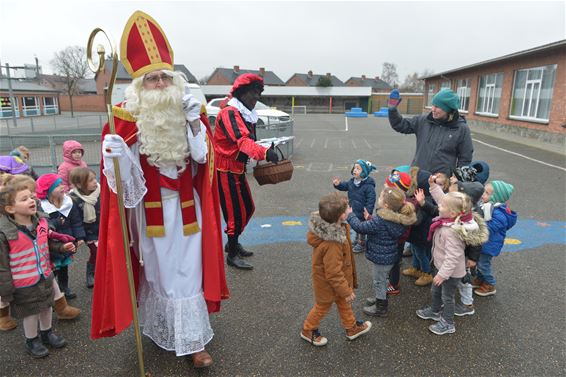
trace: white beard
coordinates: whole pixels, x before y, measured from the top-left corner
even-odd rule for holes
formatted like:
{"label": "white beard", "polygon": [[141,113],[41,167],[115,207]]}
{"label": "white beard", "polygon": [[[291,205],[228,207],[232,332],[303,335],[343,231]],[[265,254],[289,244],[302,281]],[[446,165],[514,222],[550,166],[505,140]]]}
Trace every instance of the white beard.
{"label": "white beard", "polygon": [[140,87],[138,95],[134,95],[131,102],[126,101],[126,108],[137,118],[138,134],[138,139],[140,143],[140,152],[148,156],[148,162],[152,165],[159,167],[165,167],[174,164],[183,170],[186,166],[186,159],[189,155],[186,121],[182,103],[183,89],[171,84],[168,88],[149,90]]}

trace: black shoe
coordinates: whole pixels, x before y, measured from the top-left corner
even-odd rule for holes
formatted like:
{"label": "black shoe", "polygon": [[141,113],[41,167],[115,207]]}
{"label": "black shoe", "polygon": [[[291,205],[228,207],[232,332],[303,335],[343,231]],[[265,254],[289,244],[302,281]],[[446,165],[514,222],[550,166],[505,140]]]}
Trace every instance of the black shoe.
{"label": "black shoe", "polygon": [[77,296],[71,289],[67,287],[63,291],[67,300],[70,300],[76,298]]}
{"label": "black shoe", "polygon": [[368,315],[373,316],[383,317],[387,316],[388,306],[388,302],[389,301],[385,300],[376,299],[376,303],[374,305],[368,306],[363,307],[363,312]]}
{"label": "black shoe", "polygon": [[94,277],[95,265],[90,263],[87,263],[86,268],[86,282],[87,288],[93,288],[94,286]]}
{"label": "black shoe", "polygon": [[238,242],[237,247],[238,253],[240,257],[249,257],[253,255],[254,253],[243,248],[243,246],[239,243]]}
{"label": "black shoe", "polygon": [[41,358],[45,357],[49,355],[49,351],[48,350],[42,343],[39,337],[37,337],[30,339],[26,339],[26,343],[25,345],[26,349],[31,356],[35,358]]}
{"label": "black shoe", "polygon": [[41,335],[41,340],[43,344],[48,345],[54,348],[61,348],[65,347],[67,343],[66,343],[65,339],[59,336],[58,336],[52,332],[52,329],[48,329],[50,330],[40,331]]}
{"label": "black shoe", "polygon": [[233,257],[228,256],[227,259],[227,264],[230,266],[245,270],[251,270],[253,269],[253,265],[249,264],[249,263],[243,260],[237,255]]}

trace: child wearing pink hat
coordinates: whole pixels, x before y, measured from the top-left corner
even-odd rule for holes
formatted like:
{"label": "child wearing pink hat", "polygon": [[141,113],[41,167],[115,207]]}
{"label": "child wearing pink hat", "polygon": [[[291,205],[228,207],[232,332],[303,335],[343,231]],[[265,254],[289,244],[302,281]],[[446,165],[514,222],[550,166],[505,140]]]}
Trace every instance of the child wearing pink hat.
{"label": "child wearing pink hat", "polygon": [[60,164],[58,170],[58,174],[62,180],[62,183],[66,193],[72,188],[69,179],[70,173],[74,168],[81,167],[88,167],[86,163],[82,159],[84,156],[84,148],[78,141],[74,140],[68,140],[63,143],[63,163]]}
{"label": "child wearing pink hat", "polygon": [[[41,200],[41,206],[44,212],[49,215],[49,220],[50,228],[59,233],[65,234],[74,237],[77,242],[77,248],[83,244],[86,236],[80,211],[73,203],[72,199],[65,192],[61,177],[56,174],[46,174],[39,177],[37,184],[36,192],[37,198]],[[60,289],[65,295],[66,299],[71,299],[76,298],[76,294],[69,288],[68,266],[72,263],[72,255],[51,254],[51,258]]]}

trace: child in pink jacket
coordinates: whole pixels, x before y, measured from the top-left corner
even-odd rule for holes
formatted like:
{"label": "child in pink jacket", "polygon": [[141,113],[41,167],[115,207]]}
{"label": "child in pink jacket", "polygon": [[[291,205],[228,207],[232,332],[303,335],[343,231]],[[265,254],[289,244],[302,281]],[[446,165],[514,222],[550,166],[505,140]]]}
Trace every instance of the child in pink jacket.
{"label": "child in pink jacket", "polygon": [[473,223],[472,207],[470,198],[465,194],[458,192],[451,192],[445,195],[438,186],[434,185],[430,191],[432,196],[438,204],[439,216],[433,219],[428,236],[432,241],[432,257],[436,271],[431,289],[432,299],[432,304],[416,312],[417,316],[423,319],[431,319],[438,322],[428,327],[430,331],[438,335],[443,335],[455,332],[454,318],[455,296],[458,284],[466,274],[465,263],[465,237],[467,233],[464,229],[464,223]]}
{"label": "child in pink jacket", "polygon": [[66,192],[70,191],[71,187],[69,179],[70,171],[77,167],[88,167],[86,163],[81,159],[84,155],[84,149],[82,145],[77,141],[73,140],[66,140],[63,145],[63,158],[64,162],[59,165],[58,171],[58,175],[61,177],[63,186],[64,186]]}

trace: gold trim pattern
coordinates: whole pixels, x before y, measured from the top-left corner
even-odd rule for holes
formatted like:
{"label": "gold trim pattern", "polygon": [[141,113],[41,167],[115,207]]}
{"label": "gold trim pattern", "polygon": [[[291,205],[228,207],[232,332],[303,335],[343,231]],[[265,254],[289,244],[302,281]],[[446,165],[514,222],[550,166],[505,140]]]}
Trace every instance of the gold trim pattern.
{"label": "gold trim pattern", "polygon": [[147,208],[162,208],[162,203],[159,201],[155,201],[153,202],[144,202],[144,207]]}
{"label": "gold trim pattern", "polygon": [[130,122],[136,122],[136,118],[128,111],[125,109],[121,107],[116,106],[112,106],[112,115],[119,119]]}
{"label": "gold trim pattern", "polygon": [[194,234],[200,232],[200,228],[197,222],[194,222],[194,223],[183,225],[183,232],[184,236],[188,236],[192,234]]}
{"label": "gold trim pattern", "polygon": [[149,237],[164,237],[165,235],[165,227],[163,226],[147,226],[146,229],[146,236]]}
{"label": "gold trim pattern", "polygon": [[187,201],[181,203],[181,208],[194,207],[194,202],[195,204],[194,200],[191,200]]}

